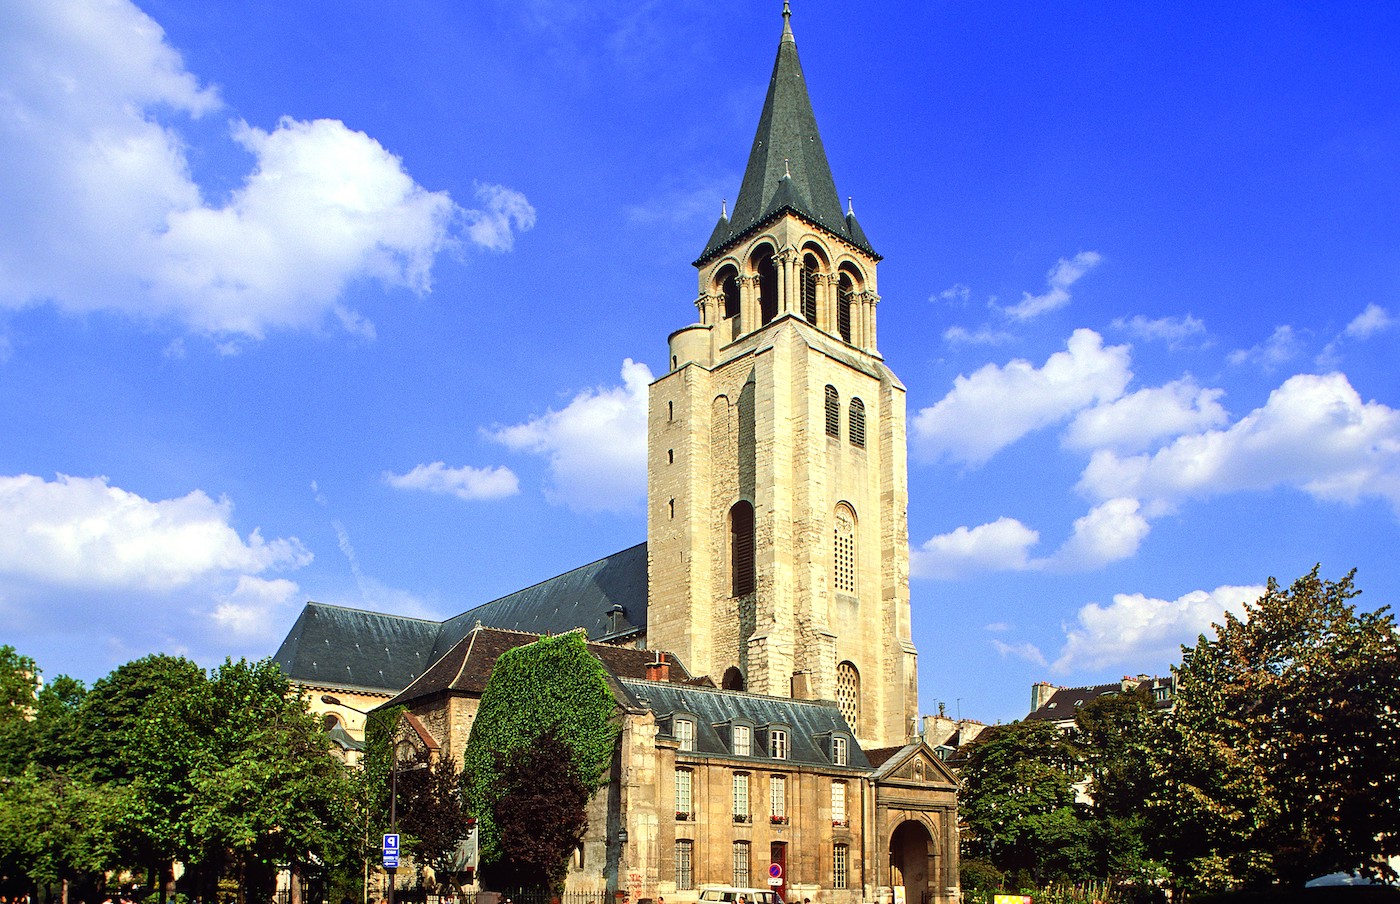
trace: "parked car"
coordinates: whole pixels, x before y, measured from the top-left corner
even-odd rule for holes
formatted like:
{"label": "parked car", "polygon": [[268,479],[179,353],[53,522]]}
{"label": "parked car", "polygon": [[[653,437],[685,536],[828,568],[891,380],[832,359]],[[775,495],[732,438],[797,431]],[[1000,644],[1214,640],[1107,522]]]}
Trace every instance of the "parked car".
{"label": "parked car", "polygon": [[736,904],[741,895],[748,904],[785,904],[784,900],[776,890],[772,889],[746,888],[733,886],[702,886],[699,897],[699,902],[713,902],[727,904]]}

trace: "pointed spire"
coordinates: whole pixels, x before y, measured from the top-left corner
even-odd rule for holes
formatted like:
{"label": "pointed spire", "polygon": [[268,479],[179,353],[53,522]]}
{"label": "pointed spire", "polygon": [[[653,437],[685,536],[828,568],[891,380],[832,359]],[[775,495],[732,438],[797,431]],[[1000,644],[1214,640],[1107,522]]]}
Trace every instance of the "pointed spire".
{"label": "pointed spire", "polygon": [[[723,243],[735,240],[780,210],[788,209],[846,239],[851,238],[817,126],[791,27],[791,5],[783,0],[783,30],[771,78],[738,197]],[[702,260],[717,250],[718,229],[702,255]],[[865,241],[857,243],[874,253]]]}

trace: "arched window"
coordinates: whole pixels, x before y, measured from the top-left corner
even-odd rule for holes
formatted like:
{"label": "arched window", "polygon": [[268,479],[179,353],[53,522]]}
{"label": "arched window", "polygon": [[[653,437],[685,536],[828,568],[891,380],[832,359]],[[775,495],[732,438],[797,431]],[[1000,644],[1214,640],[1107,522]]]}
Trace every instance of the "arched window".
{"label": "arched window", "polygon": [[825,388],[825,433],[830,436],[839,437],[840,432],[839,427],[840,412],[839,395],[834,385],[827,384]]}
{"label": "arched window", "polygon": [[341,724],[341,720],[336,714],[328,713],[323,716],[323,729],[328,732],[334,729]]}
{"label": "arched window", "polygon": [[817,320],[817,276],[820,263],[814,254],[809,253],[803,256],[800,278],[800,287],[801,291],[800,306],[802,317],[810,323],[816,324]]}
{"label": "arched window", "polygon": [[844,661],[837,666],[836,675],[836,696],[839,712],[853,731],[858,731],[859,711],[859,695],[860,681],[858,672],[852,663]]}
{"label": "arched window", "polygon": [[853,511],[843,504],[837,508],[834,519],[833,534],[833,586],[839,592],[854,594],[857,588],[856,573],[856,525]]}
{"label": "arched window", "polygon": [[745,690],[745,682],[741,671],[736,666],[731,666],[724,672],[721,685],[724,690],[730,690],[741,691]]}
{"label": "arched window", "polygon": [[740,501],[730,509],[731,571],[731,595],[735,597],[745,596],[753,592],[755,583],[754,550],[754,511],[750,502]]}
{"label": "arched window", "polygon": [[726,266],[716,275],[716,280],[723,302],[722,317],[727,318],[738,316],[740,309],[740,295],[737,269],[731,266]]}
{"label": "arched window", "polygon": [[854,303],[854,284],[849,274],[842,273],[838,285],[837,324],[840,337],[848,343],[852,341],[852,311]]}
{"label": "arched window", "polygon": [[863,401],[858,398],[853,398],[850,404],[849,421],[849,436],[851,444],[860,447],[865,447],[865,411]]}
{"label": "arched window", "polygon": [[759,295],[760,323],[766,325],[778,316],[778,275],[771,246],[763,245],[755,253],[751,262],[758,277]]}

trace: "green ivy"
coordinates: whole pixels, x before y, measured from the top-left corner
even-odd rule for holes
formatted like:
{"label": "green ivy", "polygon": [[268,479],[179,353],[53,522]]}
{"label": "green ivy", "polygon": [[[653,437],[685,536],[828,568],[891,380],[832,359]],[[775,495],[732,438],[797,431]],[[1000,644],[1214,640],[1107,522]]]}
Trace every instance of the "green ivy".
{"label": "green ivy", "polygon": [[477,819],[482,863],[493,863],[502,858],[499,829],[493,816],[498,801],[508,790],[501,774],[502,763],[514,753],[551,731],[568,752],[570,767],[590,793],[603,785],[620,732],[619,709],[600,661],[589,652],[584,636],[578,631],[547,638],[507,651],[497,660],[483,695],[464,755],[464,783],[470,813]]}

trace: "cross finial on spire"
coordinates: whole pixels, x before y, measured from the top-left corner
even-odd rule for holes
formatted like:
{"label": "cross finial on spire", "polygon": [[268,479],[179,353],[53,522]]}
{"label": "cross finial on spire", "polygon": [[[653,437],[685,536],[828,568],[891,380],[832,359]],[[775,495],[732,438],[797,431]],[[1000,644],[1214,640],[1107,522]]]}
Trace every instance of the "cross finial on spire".
{"label": "cross finial on spire", "polygon": [[790,24],[791,12],[789,0],[784,0],[782,13],[784,20],[784,26],[782,36],[782,41],[789,41],[794,40]]}
{"label": "cross finial on spire", "polygon": [[785,172],[785,176],[791,179],[790,164],[790,158],[784,157]]}
{"label": "cross finial on spire", "polygon": [[852,217],[853,213],[853,200],[852,196],[848,196],[848,206],[847,215]]}
{"label": "cross finial on spire", "polygon": [[727,207],[727,199],[722,199],[722,217],[726,219],[728,218]]}

